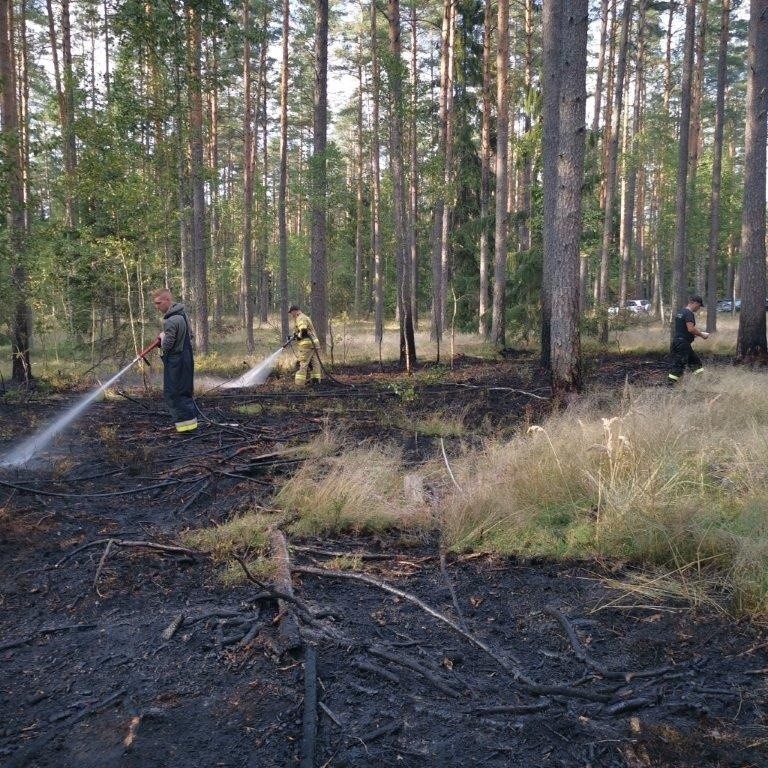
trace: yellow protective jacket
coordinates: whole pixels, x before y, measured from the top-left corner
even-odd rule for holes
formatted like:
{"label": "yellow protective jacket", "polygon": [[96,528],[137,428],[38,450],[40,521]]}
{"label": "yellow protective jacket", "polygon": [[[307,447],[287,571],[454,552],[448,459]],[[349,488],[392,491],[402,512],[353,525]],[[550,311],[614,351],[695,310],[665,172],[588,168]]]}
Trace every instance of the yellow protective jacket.
{"label": "yellow protective jacket", "polygon": [[311,318],[302,312],[299,312],[294,321],[295,331],[298,337],[300,344],[318,344],[318,339]]}

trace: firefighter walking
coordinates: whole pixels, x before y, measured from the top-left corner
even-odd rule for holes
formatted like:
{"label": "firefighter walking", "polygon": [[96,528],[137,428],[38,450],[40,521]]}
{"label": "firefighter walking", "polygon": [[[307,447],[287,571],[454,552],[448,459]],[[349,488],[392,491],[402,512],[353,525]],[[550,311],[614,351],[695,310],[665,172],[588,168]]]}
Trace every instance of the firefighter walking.
{"label": "firefighter walking", "polygon": [[294,381],[297,386],[302,387],[306,385],[308,377],[312,383],[319,383],[322,377],[320,363],[317,352],[318,339],[311,319],[303,313],[298,305],[292,304],[289,308],[289,313],[294,322],[294,333],[292,338],[296,343],[296,351],[299,366],[295,374]]}
{"label": "firefighter walking", "polygon": [[668,376],[668,383],[673,384],[679,380],[683,374],[685,367],[688,366],[696,375],[703,372],[703,363],[692,347],[692,343],[697,336],[703,339],[709,338],[709,333],[698,329],[696,325],[695,313],[701,309],[703,302],[701,296],[695,295],[690,297],[687,305],[678,311],[674,320],[674,335],[671,345],[672,364]]}

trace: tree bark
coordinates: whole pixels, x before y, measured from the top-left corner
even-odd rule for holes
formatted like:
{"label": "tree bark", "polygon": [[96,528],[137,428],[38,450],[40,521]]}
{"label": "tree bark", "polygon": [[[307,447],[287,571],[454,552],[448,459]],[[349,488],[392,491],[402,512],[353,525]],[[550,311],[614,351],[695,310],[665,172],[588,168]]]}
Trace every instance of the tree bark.
{"label": "tree bark", "polygon": [[543,249],[542,271],[540,361],[542,368],[549,369],[551,361],[551,294],[553,282],[556,278],[554,256],[557,245],[554,227],[557,201],[557,165],[559,138],[560,86],[562,73],[560,69],[562,46],[563,0],[547,0],[542,7],[544,48],[542,93],[543,143],[542,150],[543,218],[542,227]]}
{"label": "tree bark", "polygon": [[727,53],[730,34],[729,28],[731,7],[730,0],[723,0],[718,54],[713,153],[712,183],[710,205],[710,225],[708,253],[707,304],[707,332],[716,332],[717,318],[717,280],[720,227],[723,146],[725,93],[727,73]]}
{"label": "tree bark", "polygon": [[327,295],[327,133],[328,114],[327,101],[328,33],[328,0],[315,0],[315,66],[313,125],[313,154],[311,162],[312,217],[311,230],[311,289],[312,317],[321,349],[325,352],[328,320]]}
{"label": "tree bark", "polygon": [[507,264],[507,245],[508,223],[507,205],[508,185],[508,139],[509,125],[508,102],[509,26],[509,0],[499,0],[497,15],[498,37],[497,62],[497,130],[495,220],[494,247],[494,277],[491,340],[496,347],[501,348],[505,346],[506,323],[505,314]]}
{"label": "tree bark", "polygon": [[[613,212],[617,170],[618,144],[622,115],[624,91],[624,77],[626,66],[629,27],[632,13],[632,0],[624,0],[621,32],[617,56],[616,79],[614,89],[614,99],[607,156],[605,180],[605,197],[600,268],[600,303],[604,305],[610,300],[610,287],[609,283],[611,256],[611,248],[613,240]],[[607,342],[607,321],[601,324],[601,341]]]}
{"label": "tree bark", "polygon": [[364,196],[363,163],[363,48],[362,32],[358,36],[357,67],[358,90],[357,97],[356,153],[356,172],[355,183],[356,205],[355,232],[355,271],[353,317],[358,321],[362,314],[363,272],[363,240]]}
{"label": "tree bark", "polygon": [[551,362],[553,390],[557,393],[579,391],[582,386],[581,370],[579,292],[580,245],[582,226],[581,205],[584,159],[588,6],[588,0],[564,0],[564,9],[561,64],[558,68],[562,74],[560,89],[559,138],[557,164],[557,202],[555,208],[555,233],[557,245],[553,260],[558,279],[552,283]]}
{"label": "tree bark", "polygon": [[379,116],[380,88],[380,70],[378,48],[377,15],[376,1],[372,0],[370,9],[371,20],[372,99],[371,152],[372,195],[371,206],[372,247],[374,274],[374,338],[380,353],[383,336],[383,261],[380,218],[381,202],[380,173]]}
{"label": "tree bark", "polygon": [[[432,321],[431,336],[438,344],[438,361],[439,359],[439,345],[442,339],[443,327],[443,309],[445,298],[442,293],[443,283],[442,269],[443,225],[446,191],[437,193],[437,198],[434,202],[431,264],[432,270]],[[443,179],[445,174],[447,146],[448,104],[449,95],[450,69],[449,65],[452,15],[452,0],[444,0],[441,40],[440,75],[440,89],[438,111],[438,144],[437,151],[443,162]]]}
{"label": "tree bark", "polygon": [[243,0],[243,103],[243,215],[241,279],[240,284],[240,314],[244,325],[246,337],[246,347],[249,354],[253,353],[254,349],[252,275],[253,224],[254,191],[253,186],[254,164],[254,130],[252,84],[251,39],[252,35],[250,5],[252,0]]}
{"label": "tree bark", "polygon": [[750,0],[744,166],[744,192],[742,212],[741,248],[742,255],[741,270],[741,296],[742,300],[737,343],[737,356],[743,358],[766,357],[766,169],[766,144],[768,129],[768,0]]}
{"label": "tree bark", "polygon": [[393,186],[395,229],[395,253],[400,265],[400,277],[398,289],[398,298],[400,322],[400,361],[406,371],[411,374],[416,361],[416,353],[412,315],[410,262],[407,238],[407,211],[404,179],[403,116],[405,106],[402,85],[405,73],[402,58],[401,34],[399,0],[388,0],[389,41],[390,45],[389,78],[392,105],[390,124],[390,168]]}
{"label": "tree bark", "polygon": [[287,164],[288,146],[288,78],[289,56],[290,18],[290,0],[283,0],[282,11],[282,56],[280,98],[280,147],[278,193],[279,285],[280,294],[281,338],[285,339],[289,336],[288,309],[289,305],[288,292],[287,263],[287,230],[286,199],[288,168]]}
{"label": "tree bark", "polygon": [[0,86],[2,90],[2,103],[0,132],[2,144],[0,157],[3,161],[7,195],[5,214],[12,263],[11,278],[14,305],[11,326],[12,382],[28,385],[32,378],[32,372],[30,355],[31,319],[27,298],[28,278],[24,260],[26,233],[26,208],[24,199],[21,142],[18,115],[16,72],[15,67],[16,53],[13,0],[0,0]]}
{"label": "tree bark", "polygon": [[596,135],[599,129],[599,122],[601,107],[603,84],[603,79],[605,64],[605,56],[607,41],[607,33],[609,13],[609,0],[601,0],[601,8],[600,17],[601,21],[600,32],[600,39],[598,59],[596,75],[596,83],[594,95],[594,105],[592,127],[592,133]]}
{"label": "tree bark", "polygon": [[418,329],[419,318],[418,307],[419,269],[419,246],[418,237],[419,215],[419,168],[418,145],[418,94],[419,84],[418,53],[417,0],[411,0],[411,100],[410,131],[410,165],[408,226],[409,246],[411,312],[414,331]]}
{"label": "tree bark", "polygon": [[479,333],[482,339],[488,339],[490,331],[489,302],[489,291],[490,235],[489,227],[490,183],[491,84],[491,43],[493,19],[491,0],[486,0],[484,15],[483,50],[482,120],[481,129],[481,154],[480,219],[479,268]]}
{"label": "tree bark", "polygon": [[194,330],[197,349],[203,354],[207,354],[209,345],[205,224],[206,209],[205,200],[203,132],[202,86],[201,56],[202,52],[202,20],[199,11],[195,8],[187,6],[188,34],[188,78],[190,169],[192,193],[192,224],[191,228],[192,242],[192,280],[190,297],[191,311],[190,319]]}
{"label": "tree bark", "polygon": [[[688,288],[687,279],[687,192],[691,104],[691,83],[692,79],[695,27],[695,0],[686,0],[686,16],[682,83],[676,196],[675,235],[674,242],[672,283],[672,292],[673,312],[686,303]],[[670,328],[670,335],[674,334],[674,322]]]}

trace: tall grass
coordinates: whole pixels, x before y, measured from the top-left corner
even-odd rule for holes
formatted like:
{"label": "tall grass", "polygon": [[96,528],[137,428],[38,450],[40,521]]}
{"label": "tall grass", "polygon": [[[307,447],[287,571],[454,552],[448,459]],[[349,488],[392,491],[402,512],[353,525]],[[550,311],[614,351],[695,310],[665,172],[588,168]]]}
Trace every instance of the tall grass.
{"label": "tall grass", "polygon": [[587,397],[584,402],[507,442],[489,442],[482,452],[465,456],[452,467],[462,492],[446,490],[440,505],[446,540],[457,550],[477,549],[554,556],[611,556],[638,562],[664,565],[671,570],[690,569],[719,573],[721,587],[730,593],[738,608],[761,611],[768,609],[768,384],[765,376],[744,370],[716,369],[678,389],[628,390],[613,414],[607,414]]}
{"label": "tall grass", "polygon": [[415,501],[406,491],[401,457],[393,450],[377,446],[361,446],[337,455],[321,457],[308,463],[282,487],[274,501],[287,512],[298,514],[291,526],[293,532],[304,535],[327,534],[346,532],[358,533],[380,531],[392,528],[421,528],[429,523],[429,514],[424,502]]}

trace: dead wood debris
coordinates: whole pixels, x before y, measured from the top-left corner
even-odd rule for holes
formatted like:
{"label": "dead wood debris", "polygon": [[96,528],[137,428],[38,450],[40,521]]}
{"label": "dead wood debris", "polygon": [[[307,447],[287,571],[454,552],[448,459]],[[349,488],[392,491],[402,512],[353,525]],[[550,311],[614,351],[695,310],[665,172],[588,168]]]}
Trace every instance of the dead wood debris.
{"label": "dead wood debris", "polygon": [[675,669],[668,665],[650,669],[635,671],[611,670],[590,657],[582,645],[573,627],[566,617],[556,608],[549,606],[544,608],[544,612],[553,617],[559,622],[565,633],[577,658],[604,678],[609,679],[630,681],[634,678],[660,676]]}

